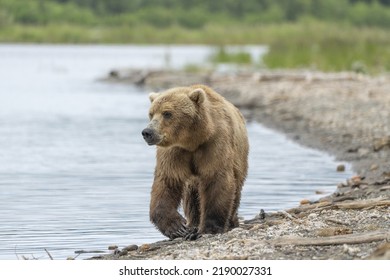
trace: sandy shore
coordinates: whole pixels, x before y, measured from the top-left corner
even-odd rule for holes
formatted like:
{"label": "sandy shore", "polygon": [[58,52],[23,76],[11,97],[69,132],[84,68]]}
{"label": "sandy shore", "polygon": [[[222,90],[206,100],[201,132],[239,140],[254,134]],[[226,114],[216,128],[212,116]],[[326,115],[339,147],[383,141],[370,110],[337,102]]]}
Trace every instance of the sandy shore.
{"label": "sandy shore", "polygon": [[278,212],[261,214],[248,221],[243,221],[240,227],[222,235],[204,236],[200,240],[189,242],[180,240],[166,241],[118,249],[110,255],[97,256],[96,259],[379,259],[390,259],[390,76],[386,75],[375,77],[364,76],[351,73],[290,72],[286,71],[274,72],[248,72],[229,74],[205,73],[188,73],[168,71],[144,71],[131,70],[127,71],[112,71],[105,80],[109,82],[122,82],[146,87],[151,90],[165,89],[171,87],[199,83],[206,84],[214,88],[241,109],[248,119],[254,119],[267,126],[281,131],[299,143],[328,152],[340,160],[349,161],[357,175],[346,182],[340,182],[335,193],[316,202],[302,200],[301,204],[292,209],[282,209]]}

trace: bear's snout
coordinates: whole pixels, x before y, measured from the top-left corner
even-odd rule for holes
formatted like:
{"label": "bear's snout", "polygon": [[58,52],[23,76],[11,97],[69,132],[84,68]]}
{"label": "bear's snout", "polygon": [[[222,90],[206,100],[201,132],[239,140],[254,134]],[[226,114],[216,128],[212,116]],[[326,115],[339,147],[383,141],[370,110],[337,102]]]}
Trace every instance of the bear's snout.
{"label": "bear's snout", "polygon": [[151,128],[146,128],[142,131],[142,135],[144,139],[147,143],[148,145],[152,145],[157,144],[158,140],[158,138],[155,133]]}

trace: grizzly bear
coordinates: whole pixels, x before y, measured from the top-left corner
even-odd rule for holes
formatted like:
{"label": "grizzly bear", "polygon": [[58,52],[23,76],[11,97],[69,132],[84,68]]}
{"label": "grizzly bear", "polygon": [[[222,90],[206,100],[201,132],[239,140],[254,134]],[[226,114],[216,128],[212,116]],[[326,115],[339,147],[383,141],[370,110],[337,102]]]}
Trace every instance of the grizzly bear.
{"label": "grizzly bear", "polygon": [[[249,147],[245,121],[240,111],[224,98],[209,87],[202,85],[196,85],[187,87],[176,87],[160,93],[151,93],[149,97],[151,102],[149,113],[150,123],[142,132],[144,140],[150,145],[157,145],[157,160],[151,194],[150,211],[150,220],[163,234],[171,239],[182,237],[189,239],[196,239],[203,233],[212,234],[225,232],[239,225],[237,211],[240,201],[242,188],[247,174],[248,164],[248,151]],[[186,219],[178,213],[181,202]]]}

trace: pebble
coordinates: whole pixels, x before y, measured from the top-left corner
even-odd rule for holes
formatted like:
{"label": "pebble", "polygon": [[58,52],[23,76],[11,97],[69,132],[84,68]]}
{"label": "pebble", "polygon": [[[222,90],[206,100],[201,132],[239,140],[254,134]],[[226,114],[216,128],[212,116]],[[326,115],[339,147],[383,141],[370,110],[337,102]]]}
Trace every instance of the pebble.
{"label": "pebble", "polygon": [[345,170],[345,165],[344,164],[340,164],[341,165],[338,165],[336,170],[338,171],[336,172],[344,172]]}
{"label": "pebble", "polygon": [[130,246],[125,246],[127,247],[123,248],[123,250],[130,251],[134,251],[138,249],[138,246],[136,245],[128,245]]}
{"label": "pebble", "polygon": [[352,181],[350,183],[354,185],[358,185],[362,183],[362,177],[357,175],[353,176],[352,176],[350,180]]}
{"label": "pebble", "polygon": [[384,148],[385,147],[390,147],[390,136],[385,136],[387,137],[384,137],[377,139],[374,140],[373,147],[374,151],[378,151]]}
{"label": "pebble", "polygon": [[300,202],[301,205],[310,204],[310,200],[306,199],[302,199]]}
{"label": "pebble", "polygon": [[308,215],[308,218],[311,219],[317,218],[319,216],[315,213],[312,213]]}
{"label": "pebble", "polygon": [[361,157],[365,157],[370,154],[370,150],[366,148],[359,148],[358,151],[359,156]]}
{"label": "pebble", "polygon": [[372,171],[376,170],[380,167],[376,164],[372,164],[370,168],[371,172]]}
{"label": "pebble", "polygon": [[127,255],[128,251],[127,250],[123,250],[118,253],[119,256],[123,256]]}
{"label": "pebble", "polygon": [[348,253],[350,255],[355,255],[355,254],[360,252],[360,249],[356,247],[357,248],[354,248],[350,246],[349,246],[346,244],[344,244],[343,247],[343,252]]}
{"label": "pebble", "polygon": [[118,246],[116,245],[109,245],[108,248],[108,250],[114,250],[118,249]]}
{"label": "pebble", "polygon": [[150,250],[151,246],[148,244],[145,244],[141,245],[138,249],[138,251],[142,252],[146,252],[146,251]]}
{"label": "pebble", "polygon": [[319,194],[324,194],[327,192],[320,190],[316,190],[315,193],[321,195]]}
{"label": "pebble", "polygon": [[121,254],[119,253],[121,252],[118,248],[114,250],[113,253],[115,255]]}

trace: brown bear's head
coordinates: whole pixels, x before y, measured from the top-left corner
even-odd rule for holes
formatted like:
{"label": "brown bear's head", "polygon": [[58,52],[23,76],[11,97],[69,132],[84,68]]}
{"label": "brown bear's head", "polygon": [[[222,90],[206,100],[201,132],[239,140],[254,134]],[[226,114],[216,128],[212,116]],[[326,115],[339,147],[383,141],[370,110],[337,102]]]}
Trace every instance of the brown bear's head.
{"label": "brown bear's head", "polygon": [[143,137],[148,144],[163,147],[177,146],[186,149],[193,150],[197,148],[200,136],[197,132],[207,114],[204,104],[207,100],[205,89],[190,87],[177,87],[161,93],[151,93],[149,96],[151,102],[151,106],[149,112],[150,123],[142,132]]}

